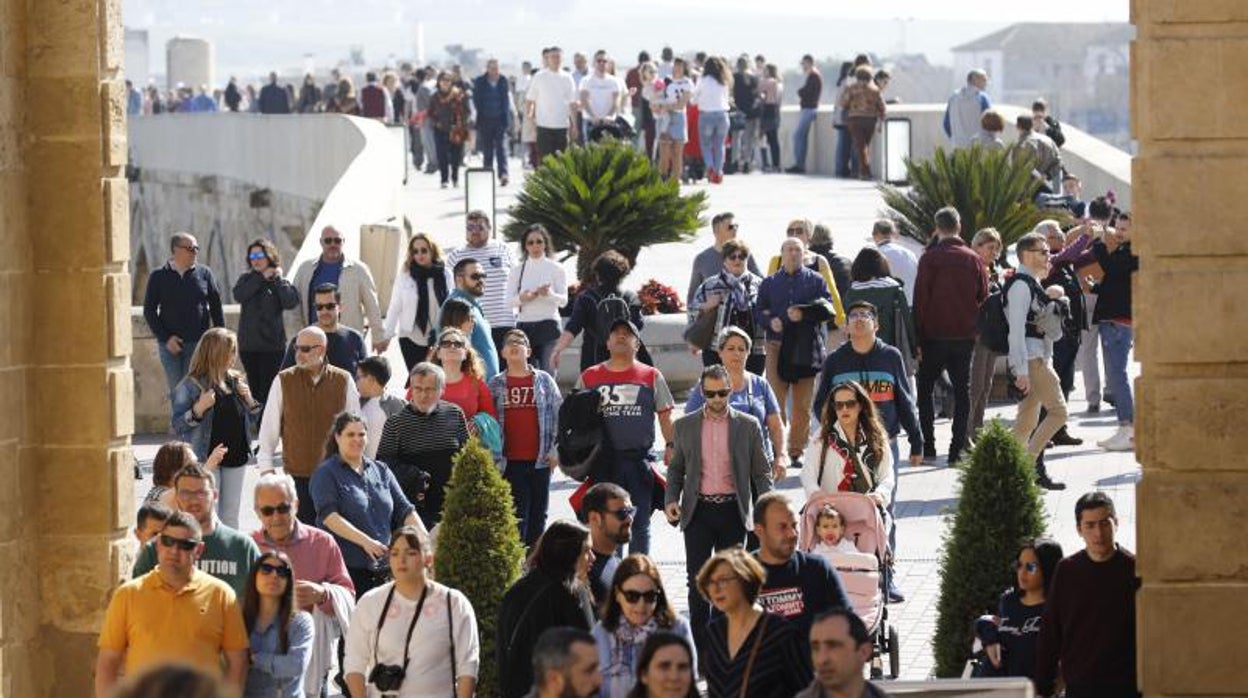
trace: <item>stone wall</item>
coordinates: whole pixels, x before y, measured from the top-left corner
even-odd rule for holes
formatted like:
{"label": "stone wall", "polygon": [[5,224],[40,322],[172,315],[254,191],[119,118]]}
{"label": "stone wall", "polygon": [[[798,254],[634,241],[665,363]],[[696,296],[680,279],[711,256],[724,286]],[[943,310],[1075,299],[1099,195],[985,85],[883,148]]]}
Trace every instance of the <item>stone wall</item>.
{"label": "stone wall", "polygon": [[7,696],[90,696],[96,637],[110,593],[130,568],[123,534],[133,515],[129,437],[132,430],[132,379],[129,366],[128,192],[124,172],[126,154],[123,46],[120,0],[64,0],[54,3],[0,0],[0,250],[0,297],[5,298],[0,315],[0,389],[6,397],[0,410],[0,694]]}
{"label": "stone wall", "polygon": [[1137,384],[1136,442],[1144,473],[1137,493],[1138,567],[1144,582],[1137,604],[1140,678],[1147,696],[1248,695],[1248,640],[1239,630],[1248,624],[1248,546],[1242,531],[1248,512],[1248,433],[1242,421],[1248,410],[1248,307],[1238,296],[1248,282],[1248,240],[1241,232],[1248,205],[1244,192],[1248,166],[1248,123],[1241,114],[1248,91],[1248,3],[1229,0],[1133,0],[1131,17],[1138,30],[1132,49],[1132,125],[1140,147],[1132,168],[1141,199],[1135,208],[1135,252],[1141,257],[1134,298],[1137,357],[1144,366]]}

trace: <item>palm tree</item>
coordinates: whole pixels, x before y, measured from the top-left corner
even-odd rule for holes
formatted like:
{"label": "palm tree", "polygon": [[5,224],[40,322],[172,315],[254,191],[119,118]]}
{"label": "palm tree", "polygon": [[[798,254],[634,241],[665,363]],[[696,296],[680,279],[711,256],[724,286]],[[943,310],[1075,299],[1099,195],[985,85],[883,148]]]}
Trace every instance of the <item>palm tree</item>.
{"label": "palm tree", "polygon": [[1034,202],[1042,182],[1032,175],[1034,156],[1028,151],[1018,149],[990,150],[976,144],[971,147],[955,149],[950,153],[939,147],[930,159],[917,161],[907,158],[905,162],[911,188],[907,191],[888,185],[878,186],[888,207],[884,213],[895,221],[901,233],[926,244],[934,227],[934,215],[941,207],[954,206],[961,216],[963,237],[969,242],[977,230],[993,226],[1001,235],[1004,245],[1008,246],[1033,229],[1038,222],[1050,218],[1066,224],[1071,219],[1065,212],[1039,208]]}
{"label": "palm tree", "polygon": [[644,154],[627,144],[609,139],[582,147],[572,147],[559,154],[547,156],[539,168],[528,177],[510,212],[511,221],[503,230],[506,239],[518,242],[527,226],[542,223],[551,234],[556,250],[577,257],[577,277],[584,283],[591,278],[591,263],[604,251],[614,250],[624,255],[634,266],[639,251],[648,245],[691,240],[704,222],[699,216],[707,207],[705,191],[682,196],[677,182],[663,180]]}

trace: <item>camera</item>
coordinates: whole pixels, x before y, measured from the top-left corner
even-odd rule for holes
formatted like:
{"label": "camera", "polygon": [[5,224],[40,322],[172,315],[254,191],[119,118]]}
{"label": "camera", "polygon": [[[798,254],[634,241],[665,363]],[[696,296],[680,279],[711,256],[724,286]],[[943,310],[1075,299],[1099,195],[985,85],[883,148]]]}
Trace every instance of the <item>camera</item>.
{"label": "camera", "polygon": [[395,665],[376,664],[369,675],[368,681],[382,692],[398,692],[405,678],[405,668]]}

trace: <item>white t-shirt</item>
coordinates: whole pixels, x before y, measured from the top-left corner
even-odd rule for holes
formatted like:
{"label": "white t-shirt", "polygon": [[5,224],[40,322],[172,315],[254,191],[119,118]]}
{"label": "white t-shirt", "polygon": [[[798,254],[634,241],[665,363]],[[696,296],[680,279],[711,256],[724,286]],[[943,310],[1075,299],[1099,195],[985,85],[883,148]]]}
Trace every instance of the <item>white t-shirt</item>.
{"label": "white t-shirt", "polygon": [[620,87],[619,83],[615,77],[610,75],[601,76],[591,75],[581,81],[580,87],[581,93],[588,93],[585,115],[592,118],[603,118],[610,114],[619,97]]}
{"label": "white t-shirt", "polygon": [[704,76],[697,84],[692,101],[697,105],[700,112],[724,112],[730,110],[730,92],[728,88],[714,78]]}
{"label": "white t-shirt", "polygon": [[566,128],[569,123],[569,105],[577,99],[575,86],[571,75],[562,71],[551,71],[546,68],[533,77],[525,98],[535,104],[535,123],[538,127],[551,129]]}
{"label": "white t-shirt", "polygon": [[[423,610],[412,635],[409,652],[410,663],[398,695],[405,698],[452,694],[452,668],[448,625],[453,614],[456,659],[455,672],[460,677],[478,677],[479,643],[475,614],[471,604],[461,592],[431,581]],[[386,620],[379,633],[377,629],[378,620],[393,583],[388,583],[367,593],[360,599],[352,616],[346,643],[345,673],[361,673],[367,678],[372,669],[375,645],[377,663],[403,666],[404,644],[409,626],[418,605],[418,599],[410,600],[395,592]],[[370,698],[381,695],[372,684],[367,684],[367,694]]]}
{"label": "white t-shirt", "polygon": [[670,103],[675,103],[681,96],[694,91],[695,87],[693,80],[690,77],[686,76],[681,78],[672,80],[667,86],[664,92],[665,100]]}

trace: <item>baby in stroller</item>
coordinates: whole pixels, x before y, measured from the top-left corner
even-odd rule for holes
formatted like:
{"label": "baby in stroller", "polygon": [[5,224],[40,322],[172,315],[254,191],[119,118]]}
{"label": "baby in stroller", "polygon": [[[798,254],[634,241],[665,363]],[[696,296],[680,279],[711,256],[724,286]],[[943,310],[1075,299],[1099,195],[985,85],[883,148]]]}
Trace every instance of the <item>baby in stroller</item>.
{"label": "baby in stroller", "polygon": [[811,552],[832,562],[831,557],[834,553],[859,553],[857,547],[844,536],[845,524],[843,515],[831,504],[825,504],[818,509],[815,523],[816,543]]}

